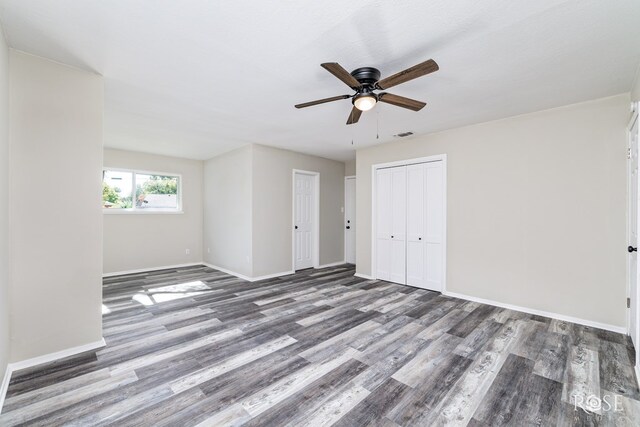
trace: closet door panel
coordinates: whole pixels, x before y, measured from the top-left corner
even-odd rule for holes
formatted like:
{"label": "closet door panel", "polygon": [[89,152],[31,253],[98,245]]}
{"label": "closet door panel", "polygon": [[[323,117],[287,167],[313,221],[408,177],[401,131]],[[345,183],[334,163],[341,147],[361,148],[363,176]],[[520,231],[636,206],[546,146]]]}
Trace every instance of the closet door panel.
{"label": "closet door panel", "polygon": [[386,169],[376,170],[376,255],[376,268],[375,277],[384,280],[390,280],[391,262],[391,248],[392,212],[391,206],[389,202],[392,196],[392,175],[390,170]]}
{"label": "closet door panel", "polygon": [[426,197],[426,169],[425,164],[407,166],[407,260],[406,264],[407,278],[407,284],[412,286],[421,287],[426,287],[426,242],[425,229]]}
{"label": "closet door panel", "polygon": [[425,164],[426,176],[426,246],[426,287],[431,290],[442,291],[444,275],[443,267],[444,253],[444,213],[445,209],[444,188],[444,171],[442,166],[442,162],[434,162]]}
{"label": "closet door panel", "polygon": [[406,284],[406,236],[407,192],[407,168],[403,166],[401,167],[390,168],[392,178],[391,187],[391,192],[390,207],[392,212],[391,229],[391,252],[390,281],[402,284]]}

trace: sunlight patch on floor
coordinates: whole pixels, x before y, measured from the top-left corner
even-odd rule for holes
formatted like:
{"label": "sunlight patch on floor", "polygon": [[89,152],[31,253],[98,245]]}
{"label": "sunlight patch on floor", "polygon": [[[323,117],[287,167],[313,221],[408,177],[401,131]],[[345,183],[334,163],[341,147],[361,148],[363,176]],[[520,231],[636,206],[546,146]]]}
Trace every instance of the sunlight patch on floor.
{"label": "sunlight patch on floor", "polygon": [[163,302],[179,299],[201,294],[205,291],[211,290],[211,288],[201,281],[192,281],[178,284],[149,289],[143,293],[139,293],[133,296],[132,299],[146,306],[148,306]]}

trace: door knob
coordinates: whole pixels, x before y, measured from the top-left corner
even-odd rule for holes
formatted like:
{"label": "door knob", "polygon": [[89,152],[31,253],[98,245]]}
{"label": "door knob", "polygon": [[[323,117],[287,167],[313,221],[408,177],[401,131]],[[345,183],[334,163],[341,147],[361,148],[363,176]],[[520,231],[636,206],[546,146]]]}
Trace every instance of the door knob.
{"label": "door knob", "polygon": [[637,250],[637,248],[632,246],[628,246],[628,248],[627,248],[629,253],[636,252]]}
{"label": "door knob", "polygon": [[296,231],[298,228],[297,224],[295,227]]}
{"label": "door knob", "polygon": [[350,229],[350,226],[346,226],[346,229]]}

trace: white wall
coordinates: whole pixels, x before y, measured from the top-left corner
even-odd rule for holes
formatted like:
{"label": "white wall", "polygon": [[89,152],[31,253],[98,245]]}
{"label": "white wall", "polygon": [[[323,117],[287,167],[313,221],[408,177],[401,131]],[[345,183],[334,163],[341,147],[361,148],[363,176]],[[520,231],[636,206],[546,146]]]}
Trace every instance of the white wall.
{"label": "white wall", "polygon": [[345,176],[352,176],[356,175],[356,163],[355,159],[344,162],[346,163],[345,164]]}
{"label": "white wall", "polygon": [[211,264],[249,277],[253,276],[252,253],[252,146],[248,145],[209,160],[204,163],[204,260]]}
{"label": "white wall", "polygon": [[344,261],[344,247],[343,214],[341,210],[344,204],[344,181],[345,165],[341,162],[260,145],[253,146],[253,276],[259,276],[292,271],[292,170],[296,169],[316,172],[320,172],[320,228],[319,257],[320,265]]}
{"label": "white wall", "polygon": [[[104,214],[104,272],[109,273],[191,263],[202,261],[203,209],[203,161],[194,160],[112,149],[104,149],[104,166],[137,170],[181,174],[181,181],[183,214]],[[190,253],[186,254],[188,248]]]}
{"label": "white wall", "polygon": [[607,98],[447,131],[357,151],[357,272],[367,275],[371,274],[371,172],[373,164],[445,153],[448,157],[448,247],[447,290],[463,294],[621,327],[625,327],[626,273],[626,127],[629,116],[629,94]]}
{"label": "white wall", "polygon": [[9,282],[10,278],[9,269],[9,258],[10,254],[9,247],[9,168],[9,86],[9,53],[2,29],[0,26],[0,385],[3,379],[10,354],[9,297]]}
{"label": "white wall", "polygon": [[100,76],[19,52],[10,51],[10,124],[11,202],[10,207],[11,229],[12,279],[10,296],[12,349],[10,361],[17,361],[98,341],[101,337],[102,215],[100,204],[101,196],[103,83]]}

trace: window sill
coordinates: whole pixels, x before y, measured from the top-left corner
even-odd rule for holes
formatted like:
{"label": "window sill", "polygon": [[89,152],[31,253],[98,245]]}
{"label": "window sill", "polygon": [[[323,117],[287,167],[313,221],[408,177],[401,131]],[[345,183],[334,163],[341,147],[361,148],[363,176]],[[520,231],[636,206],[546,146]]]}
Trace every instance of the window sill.
{"label": "window sill", "polygon": [[177,210],[169,211],[163,210],[143,209],[139,209],[135,210],[131,209],[113,209],[115,210],[107,209],[103,209],[103,214],[110,215],[145,215],[149,214],[154,215],[177,215],[184,214],[184,210]]}

